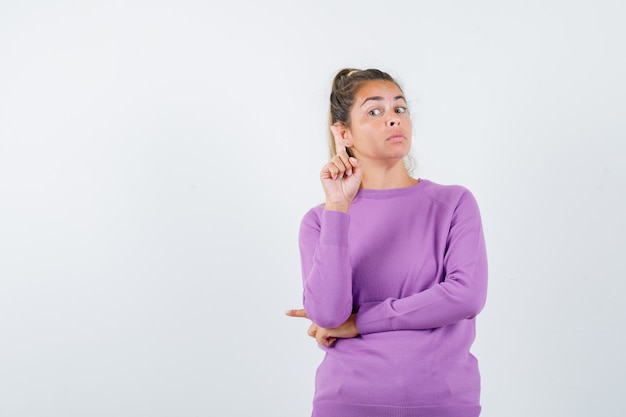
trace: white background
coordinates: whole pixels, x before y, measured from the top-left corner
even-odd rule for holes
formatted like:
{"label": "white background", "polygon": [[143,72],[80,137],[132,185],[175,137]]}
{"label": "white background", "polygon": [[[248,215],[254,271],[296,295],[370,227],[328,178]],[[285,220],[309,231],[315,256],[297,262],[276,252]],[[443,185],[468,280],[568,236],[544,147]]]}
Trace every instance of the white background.
{"label": "white background", "polygon": [[327,98],[332,75],[343,67],[377,67],[392,73],[403,85],[413,113],[416,175],[442,184],[463,184],[472,190],[481,206],[490,262],[489,302],[479,318],[475,350],[483,370],[483,416],[624,416],[624,299],[626,100],[625,3],[621,1],[263,1],[53,1],[3,0],[0,4],[0,416],[309,416],[315,368],[323,356],[306,334],[306,321],[284,317],[283,310],[302,305],[297,237],[299,221],[307,209],[323,200],[317,174],[326,157]]}

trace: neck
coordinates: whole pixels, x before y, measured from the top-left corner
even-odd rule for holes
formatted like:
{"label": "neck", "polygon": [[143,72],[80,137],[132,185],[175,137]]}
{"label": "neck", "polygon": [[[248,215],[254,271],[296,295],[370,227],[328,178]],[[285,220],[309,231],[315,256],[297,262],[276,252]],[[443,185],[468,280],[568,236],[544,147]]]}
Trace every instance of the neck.
{"label": "neck", "polygon": [[401,160],[391,166],[386,166],[376,165],[362,161],[363,176],[361,188],[368,189],[384,189],[403,188],[411,186],[417,183],[417,180],[411,177],[406,170],[406,169],[402,160]]}

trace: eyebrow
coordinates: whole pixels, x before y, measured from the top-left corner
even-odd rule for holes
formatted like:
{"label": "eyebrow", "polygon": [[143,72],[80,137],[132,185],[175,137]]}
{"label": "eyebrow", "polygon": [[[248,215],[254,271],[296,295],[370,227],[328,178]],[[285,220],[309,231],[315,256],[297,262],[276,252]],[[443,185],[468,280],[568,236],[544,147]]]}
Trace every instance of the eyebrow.
{"label": "eyebrow", "polygon": [[[364,100],[360,107],[362,107],[368,101],[372,100],[377,101],[381,101],[385,99],[381,96],[371,96],[373,97],[369,97]],[[394,101],[396,101],[401,99],[405,101],[406,102],[405,96],[399,95],[395,97],[394,96]]]}

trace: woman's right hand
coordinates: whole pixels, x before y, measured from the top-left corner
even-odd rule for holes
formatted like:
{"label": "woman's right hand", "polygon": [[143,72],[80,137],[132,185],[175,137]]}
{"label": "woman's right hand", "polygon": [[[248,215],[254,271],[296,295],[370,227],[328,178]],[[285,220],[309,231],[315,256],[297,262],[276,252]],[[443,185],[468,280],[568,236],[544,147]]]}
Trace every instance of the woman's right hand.
{"label": "woman's right hand", "polygon": [[325,209],[347,212],[352,201],[359,190],[362,179],[362,172],[360,167],[360,163],[356,158],[348,156],[344,145],[337,127],[331,125],[331,129],[335,142],[336,154],[321,170],[320,177],[326,198]]}
{"label": "woman's right hand", "polygon": [[[308,335],[316,339],[319,344],[328,347],[334,345],[338,338],[353,338],[358,336],[359,334],[356,324],[356,314],[352,314],[340,327],[329,329],[323,328],[312,322],[307,332]],[[300,317],[310,319],[304,309],[291,309],[286,311],[286,315],[292,317]]]}

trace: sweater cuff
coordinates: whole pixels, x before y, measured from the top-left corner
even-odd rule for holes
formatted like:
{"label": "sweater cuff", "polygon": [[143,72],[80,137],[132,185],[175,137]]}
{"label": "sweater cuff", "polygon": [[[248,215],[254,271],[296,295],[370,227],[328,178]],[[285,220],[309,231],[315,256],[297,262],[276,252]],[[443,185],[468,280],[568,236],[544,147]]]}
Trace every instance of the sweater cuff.
{"label": "sweater cuff", "polygon": [[384,302],[370,302],[366,303],[362,303],[356,317],[356,327],[360,334],[365,334],[381,332],[394,330],[390,319],[386,318],[385,312],[385,306]]}
{"label": "sweater cuff", "polygon": [[326,210],[322,211],[321,219],[320,244],[329,245],[333,245],[348,246],[348,233],[350,221],[350,218],[348,214],[338,211]]}

